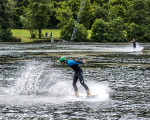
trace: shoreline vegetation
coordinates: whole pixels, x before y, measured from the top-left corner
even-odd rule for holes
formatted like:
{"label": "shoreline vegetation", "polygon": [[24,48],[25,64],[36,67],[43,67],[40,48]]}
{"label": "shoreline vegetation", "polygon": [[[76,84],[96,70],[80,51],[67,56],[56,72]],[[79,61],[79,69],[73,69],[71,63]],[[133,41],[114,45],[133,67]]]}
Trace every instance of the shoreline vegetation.
{"label": "shoreline vegetation", "polygon": [[[37,43],[40,42],[38,43],[47,42],[51,42],[50,38],[50,34],[52,31],[52,37],[56,40],[54,41],[59,41],[60,37],[60,31],[62,30],[58,29],[42,29],[42,35],[43,35],[41,39],[38,38],[38,34],[36,37],[37,38],[31,38],[31,36],[28,30],[26,29],[12,29],[11,31],[14,37],[20,38],[21,40],[20,44],[21,43],[35,43],[33,42]],[[109,42],[104,43],[107,44],[119,44],[123,42],[111,42],[113,43]],[[91,30],[88,30],[88,37],[90,40],[91,34]],[[45,37],[45,33],[47,32],[48,33],[48,37]],[[81,44],[84,43],[90,43],[88,42],[80,42]],[[101,43],[99,42],[93,42],[96,43]],[[150,43],[148,42],[147,42],[145,43]],[[143,41],[142,43],[144,43]]]}
{"label": "shoreline vegetation", "polygon": [[[27,0],[23,1],[17,0],[1,0],[0,9],[0,42],[15,42],[24,43],[37,42],[41,43],[46,42],[51,42],[51,39],[53,36],[52,43],[55,39],[55,42],[68,42],[72,41],[76,43],[86,42],[101,43],[115,43],[122,42],[122,43],[131,41],[134,39],[138,42],[150,42],[150,15],[149,17],[150,11],[150,1],[148,0],[102,0],[56,0],[52,1],[48,0],[40,0],[36,1],[32,0]],[[48,38],[44,36],[47,31],[48,35]],[[54,33],[52,37],[50,37],[50,32]],[[29,36],[31,32],[31,37]]]}
{"label": "shoreline vegetation", "polygon": [[[12,29],[11,31],[13,34],[13,36],[21,39],[21,43],[32,42],[43,42],[41,41],[46,42],[44,41],[50,42],[50,34],[52,31],[52,37],[57,41],[58,40],[59,42],[60,36],[60,31],[62,30],[58,29],[42,29],[42,38],[41,39],[37,37],[39,36],[37,34],[36,38],[31,38],[31,36],[28,30],[26,29]],[[91,36],[91,30],[88,30],[88,38],[92,37]],[[45,35],[46,31],[48,33],[47,38]]]}
{"label": "shoreline vegetation", "polygon": [[[31,38],[31,36],[28,30],[24,29],[14,29],[10,30],[12,31],[14,37],[20,38],[21,39],[21,43],[32,42],[39,42],[37,41],[41,42],[47,40],[51,41],[50,40],[50,33],[51,31],[53,36],[51,37],[58,38],[56,39],[60,38],[60,30],[58,29],[42,29],[42,37],[40,40],[37,35],[36,38]],[[47,37],[45,37],[45,33],[47,32],[48,33]]]}

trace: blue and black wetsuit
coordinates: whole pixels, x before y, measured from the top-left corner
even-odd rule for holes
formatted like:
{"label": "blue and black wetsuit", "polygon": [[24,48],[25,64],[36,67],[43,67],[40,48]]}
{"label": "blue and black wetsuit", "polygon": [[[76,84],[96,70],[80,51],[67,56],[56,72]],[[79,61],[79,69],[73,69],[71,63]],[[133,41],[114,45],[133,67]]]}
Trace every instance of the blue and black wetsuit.
{"label": "blue and black wetsuit", "polygon": [[83,74],[83,72],[79,65],[80,64],[85,64],[82,62],[80,62],[72,60],[67,60],[66,62],[68,66],[72,68],[75,73],[74,72],[73,82],[73,86],[75,91],[78,91],[78,89],[76,85],[76,84],[79,78],[81,84],[86,90],[87,92],[89,90],[88,86],[84,83]]}
{"label": "blue and black wetsuit", "polygon": [[133,41],[133,47],[136,48],[136,41]]}

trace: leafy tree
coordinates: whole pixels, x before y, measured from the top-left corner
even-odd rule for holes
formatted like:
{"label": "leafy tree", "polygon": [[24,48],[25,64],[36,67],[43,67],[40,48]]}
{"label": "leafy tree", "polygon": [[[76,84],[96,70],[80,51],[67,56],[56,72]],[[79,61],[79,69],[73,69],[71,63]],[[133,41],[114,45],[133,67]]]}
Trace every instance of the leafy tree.
{"label": "leafy tree", "polygon": [[132,23],[128,26],[127,33],[128,31],[128,35],[130,39],[137,38],[138,38],[144,35],[144,30],[143,32],[142,27],[134,23]]}
{"label": "leafy tree", "polygon": [[82,0],[68,0],[68,5],[73,13],[73,18],[76,19],[77,19],[77,16],[80,9],[81,1]]}
{"label": "leafy tree", "polygon": [[0,0],[0,41],[4,41],[3,42],[7,41],[11,41],[12,39],[12,34],[10,28],[10,13],[9,15],[10,12],[8,6],[8,1],[6,0]]}
{"label": "leafy tree", "polygon": [[23,16],[20,16],[21,21],[24,25],[24,27],[26,30],[27,28],[30,33],[31,37],[31,38],[35,38],[38,32],[38,30],[33,27],[32,22],[28,22],[29,19],[30,21],[30,19]]}
{"label": "leafy tree", "polygon": [[[150,6],[148,5],[148,1],[146,0],[133,0],[132,2],[131,0],[129,7],[128,5],[128,10],[126,12],[127,20],[132,23],[134,22],[135,23],[139,25],[145,24],[149,24],[149,19],[147,22],[147,18],[148,20],[150,16],[149,17],[150,11]],[[150,5],[150,2],[149,3]]]}
{"label": "leafy tree", "polygon": [[[73,19],[77,19],[79,11],[80,11],[81,0],[69,0],[68,2],[64,1],[65,2],[58,2],[62,5],[57,9],[56,16],[56,18],[61,22],[58,25],[58,27],[62,27],[67,24],[69,20],[75,18]],[[90,2],[90,0],[86,0],[84,9],[81,16],[81,19],[80,24],[81,22],[84,26],[85,27],[88,29],[90,25],[90,23],[93,17],[93,10],[94,10]]]}
{"label": "leafy tree", "polygon": [[101,6],[108,2],[110,0],[90,0],[93,5],[95,3],[100,5]]}
{"label": "leafy tree", "polygon": [[61,22],[59,23],[58,24],[59,29],[60,28],[67,24],[69,21],[69,20],[73,18],[73,14],[70,8],[67,3],[68,2],[63,1],[65,2],[59,2],[61,3],[61,7],[58,8],[56,12],[56,18]]}
{"label": "leafy tree", "polygon": [[[150,33],[150,28],[149,30],[150,24],[150,1],[148,0],[132,0],[134,1],[130,1],[130,5],[129,5],[127,10],[126,13],[126,21],[131,24],[128,27],[128,34],[132,36],[130,37],[138,38],[147,34]],[[144,37],[141,41],[148,41],[149,38],[150,40],[150,36],[148,36]],[[133,31],[134,29],[134,33]],[[136,32],[138,33],[135,33]]]}
{"label": "leafy tree", "polygon": [[111,19],[116,18],[119,16],[123,18],[124,18],[126,10],[127,10],[127,6],[129,5],[129,1],[127,0],[109,0],[109,7],[108,5],[109,10],[109,14],[110,18],[113,18]]}
{"label": "leafy tree", "polygon": [[19,29],[17,28],[22,28],[23,26],[23,25],[20,20],[20,16],[24,14],[23,13],[24,8],[26,8],[28,6],[29,2],[28,0],[7,0],[9,1],[9,5],[8,3],[11,14],[11,28],[15,29],[13,28],[17,29],[15,28]]}
{"label": "leafy tree", "polygon": [[[72,19],[71,19],[67,25],[63,27],[63,29],[61,31],[61,38],[65,39],[66,40],[70,40],[73,32],[76,21]],[[87,35],[88,37],[87,31],[83,25],[78,23],[77,26],[77,30],[78,28],[74,41],[77,42],[86,41],[87,39]]]}
{"label": "leafy tree", "polygon": [[91,22],[91,25],[93,25],[94,21],[97,19],[103,19],[104,21],[108,21],[108,13],[107,9],[104,8],[96,4],[92,5],[94,6],[94,13],[93,18]]}
{"label": "leafy tree", "polygon": [[[80,24],[78,24],[78,29],[75,41],[80,41],[79,35],[82,41],[86,40],[86,33],[81,32],[92,27],[92,40],[95,41],[106,42],[104,41],[117,42],[121,42],[126,41],[134,37],[135,39],[150,33],[150,0],[85,0],[85,6],[80,20]],[[35,37],[38,32],[41,39],[41,29],[46,28],[63,28],[61,36],[65,39],[70,40],[74,27],[75,23],[70,19],[74,19],[77,20],[78,12],[79,14],[81,4],[83,0],[0,0],[0,38],[6,37],[5,33],[7,34],[7,38],[4,38],[10,40],[8,36],[11,36],[11,33],[9,27],[14,28],[25,28],[29,30],[31,34],[31,37]],[[141,41],[150,41],[150,35],[149,35],[141,39]],[[6,8],[4,9],[2,13],[2,8]],[[73,23],[68,22],[71,20]],[[80,36],[80,32],[82,35],[84,36]]]}
{"label": "leafy tree", "polygon": [[45,28],[47,25],[50,18],[49,17],[49,13],[51,9],[49,8],[51,8],[51,4],[50,4],[49,0],[30,0],[29,3],[30,3],[25,11],[25,19],[27,19],[23,21],[26,23],[23,23],[25,27],[25,28],[34,30],[38,30],[39,32],[39,38],[41,38],[42,28]]}
{"label": "leafy tree", "polygon": [[104,42],[108,39],[108,35],[107,31],[109,30],[109,26],[107,22],[106,22],[102,19],[97,19],[94,23],[91,30],[92,30],[92,36],[91,34],[92,41],[103,42]]}
{"label": "leafy tree", "polygon": [[95,5],[94,8],[95,9],[94,12],[94,19],[102,18],[103,19],[106,21],[108,21],[108,12],[105,8]]}
{"label": "leafy tree", "polygon": [[90,27],[90,22],[92,21],[94,14],[94,9],[91,3],[90,4],[90,0],[86,0],[85,5],[85,7],[83,11],[80,23],[83,24],[86,29],[89,29]]}
{"label": "leafy tree", "polygon": [[69,0],[50,0],[53,1],[60,2],[67,1]]}
{"label": "leafy tree", "polygon": [[56,19],[56,14],[57,8],[54,7],[54,4],[53,7],[51,9],[51,14],[49,14],[50,19],[48,23],[47,28],[53,29],[58,27],[57,26],[57,25],[60,21]]}
{"label": "leafy tree", "polygon": [[122,17],[118,17],[114,19],[109,21],[109,31],[108,29],[109,36],[109,40],[112,42],[120,42],[129,41],[129,39],[127,35],[127,32],[125,24],[126,25],[124,22],[124,19]]}

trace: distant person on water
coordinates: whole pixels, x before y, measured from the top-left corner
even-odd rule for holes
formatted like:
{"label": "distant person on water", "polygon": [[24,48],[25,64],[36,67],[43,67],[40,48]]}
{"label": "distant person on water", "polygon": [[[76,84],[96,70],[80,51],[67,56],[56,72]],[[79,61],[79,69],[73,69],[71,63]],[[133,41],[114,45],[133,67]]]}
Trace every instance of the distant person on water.
{"label": "distant person on water", "polygon": [[74,73],[73,82],[73,87],[75,91],[75,96],[77,96],[78,98],[79,94],[78,89],[76,84],[78,80],[79,79],[82,86],[86,89],[87,95],[88,96],[90,96],[91,95],[88,87],[84,82],[83,75],[83,71],[80,67],[79,64],[83,64],[87,61],[83,60],[82,62],[80,61],[68,60],[64,57],[61,57],[59,60],[60,63],[61,61],[61,64],[66,64],[73,69]]}
{"label": "distant person on water", "polygon": [[131,42],[133,43],[133,48],[136,48],[136,42],[134,38]]}

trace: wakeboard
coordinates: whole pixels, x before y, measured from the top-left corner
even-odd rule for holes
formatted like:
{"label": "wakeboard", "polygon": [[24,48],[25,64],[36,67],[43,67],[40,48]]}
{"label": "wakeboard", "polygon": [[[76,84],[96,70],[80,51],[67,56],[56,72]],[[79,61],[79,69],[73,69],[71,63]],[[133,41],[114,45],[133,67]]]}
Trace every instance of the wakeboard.
{"label": "wakeboard", "polygon": [[97,98],[97,95],[84,96],[80,95],[77,97],[75,98],[81,98],[90,99]]}
{"label": "wakeboard", "polygon": [[96,98],[98,96],[96,95],[89,95],[91,96],[86,96],[86,98]]}

